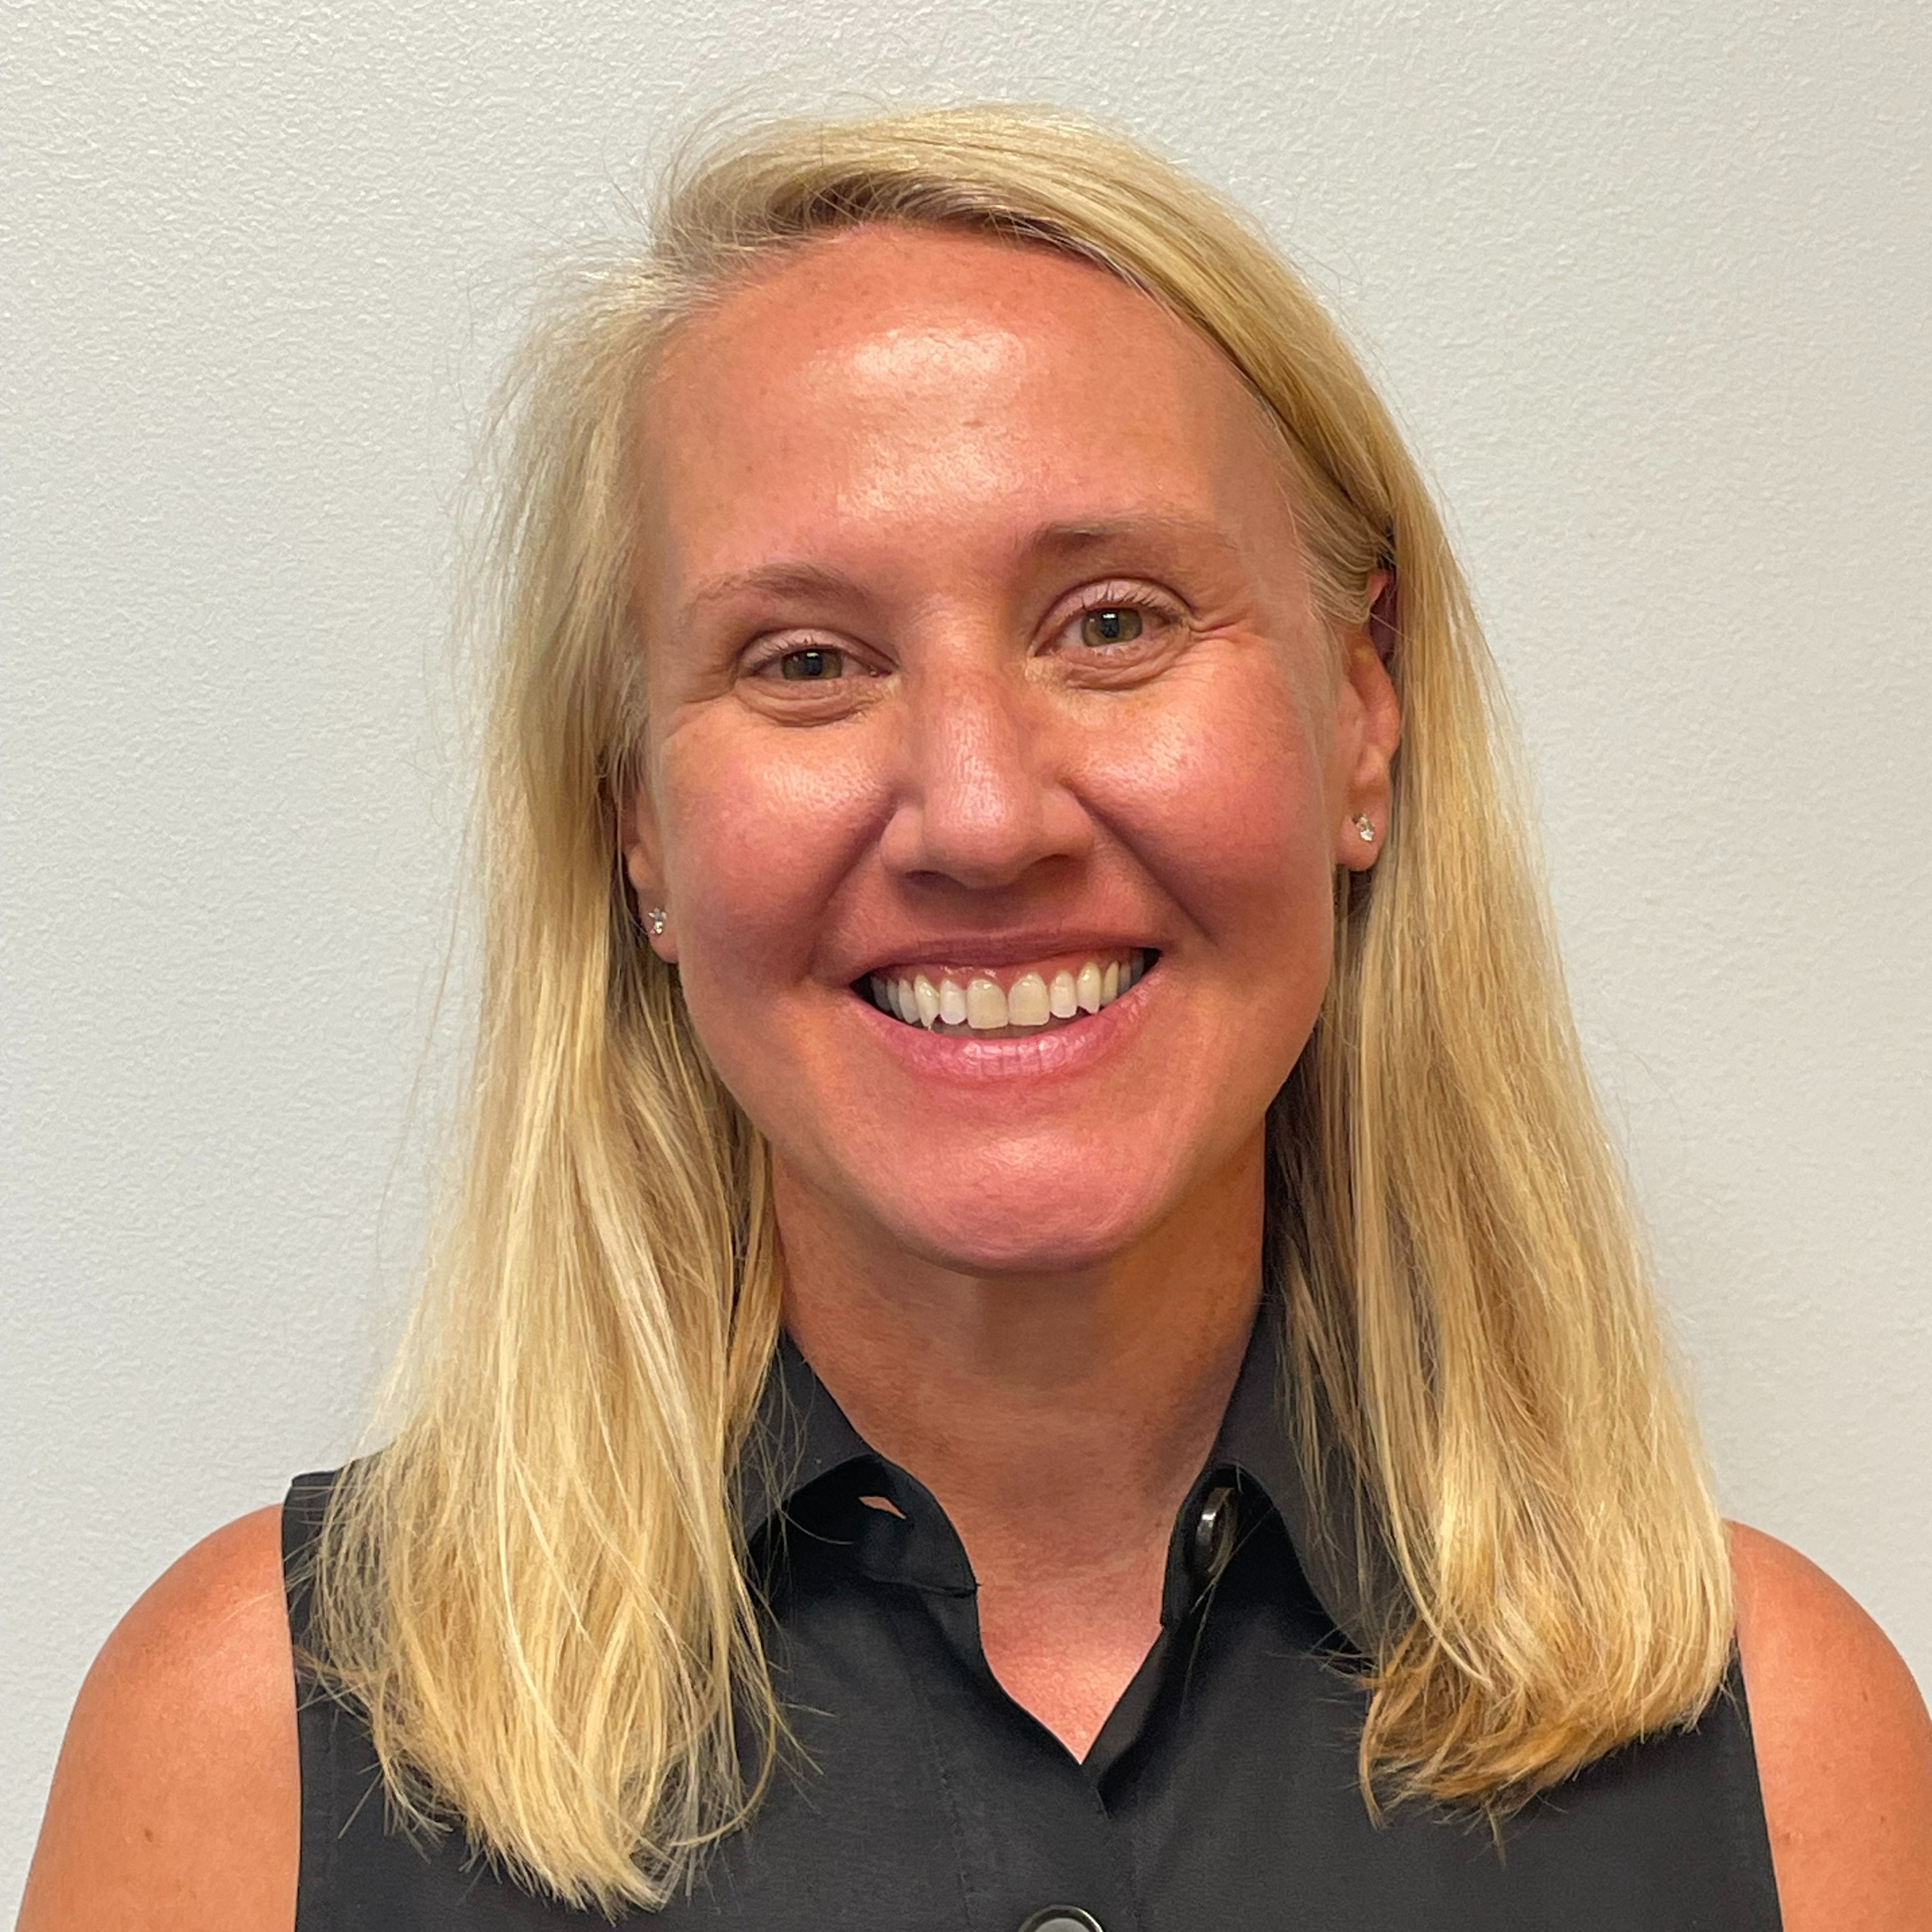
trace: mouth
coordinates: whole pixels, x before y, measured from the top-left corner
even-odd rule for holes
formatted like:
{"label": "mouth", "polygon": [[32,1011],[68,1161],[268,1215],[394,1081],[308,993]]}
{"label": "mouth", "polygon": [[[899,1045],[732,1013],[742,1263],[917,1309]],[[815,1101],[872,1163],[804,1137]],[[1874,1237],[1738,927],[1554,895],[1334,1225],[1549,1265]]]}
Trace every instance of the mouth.
{"label": "mouth", "polygon": [[1108,1006],[1145,976],[1160,957],[1153,948],[1120,948],[1081,956],[1064,955],[1009,966],[979,968],[909,962],[885,964],[854,983],[853,992],[893,1020],[935,1034],[967,1036],[983,1040],[1030,1037],[1076,1028]]}

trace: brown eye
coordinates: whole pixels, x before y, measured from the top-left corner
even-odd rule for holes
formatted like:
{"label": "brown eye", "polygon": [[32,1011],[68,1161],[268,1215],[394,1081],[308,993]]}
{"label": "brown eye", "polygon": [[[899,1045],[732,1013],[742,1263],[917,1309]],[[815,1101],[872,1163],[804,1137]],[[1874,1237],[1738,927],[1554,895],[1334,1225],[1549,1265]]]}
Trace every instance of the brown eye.
{"label": "brown eye", "polygon": [[1089,610],[1082,620],[1082,641],[1091,646],[1104,646],[1135,640],[1142,634],[1144,624],[1141,611],[1130,607],[1108,606]]}
{"label": "brown eye", "polygon": [[834,680],[844,674],[845,656],[837,650],[806,649],[787,653],[778,660],[780,674],[784,680],[812,681]]}

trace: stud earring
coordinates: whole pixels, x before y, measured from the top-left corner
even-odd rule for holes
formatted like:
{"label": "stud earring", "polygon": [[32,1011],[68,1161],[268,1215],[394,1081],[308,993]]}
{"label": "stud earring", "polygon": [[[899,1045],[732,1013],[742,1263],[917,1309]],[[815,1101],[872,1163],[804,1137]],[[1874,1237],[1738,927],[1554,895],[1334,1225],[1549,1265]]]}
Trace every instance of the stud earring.
{"label": "stud earring", "polygon": [[1377,836],[1376,829],[1372,819],[1366,814],[1358,814],[1354,816],[1352,822],[1357,830],[1360,837],[1364,842],[1372,843]]}
{"label": "stud earring", "polygon": [[654,907],[646,909],[644,914],[645,922],[652,937],[662,937],[665,930],[667,922],[664,910],[661,907]]}

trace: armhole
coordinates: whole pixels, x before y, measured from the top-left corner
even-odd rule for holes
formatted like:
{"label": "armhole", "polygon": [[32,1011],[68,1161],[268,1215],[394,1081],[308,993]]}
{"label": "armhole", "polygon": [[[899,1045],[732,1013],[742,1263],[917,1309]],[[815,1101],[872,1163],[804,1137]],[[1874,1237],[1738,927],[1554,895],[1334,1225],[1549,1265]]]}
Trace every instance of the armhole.
{"label": "armhole", "polygon": [[1726,1807],[1742,1858],[1741,1882],[1748,1887],[1748,1894],[1738,1902],[1744,1915],[1740,1923],[1768,1932],[1783,1932],[1783,1921],[1756,1754],[1754,1737],[1740,1653],[1734,1640],[1726,1674],[1718,1694],[1697,1728],[1720,1722],[1730,1736],[1726,1758],[1734,1758],[1725,1779]]}
{"label": "armhole", "polygon": [[317,1682],[313,1638],[314,1561],[324,1516],[340,1471],[300,1474],[292,1480],[283,1505],[281,1520],[284,1583],[288,1612],[297,1714],[301,1799],[299,1858],[294,1932],[336,1932],[338,1888],[334,1869],[343,1827],[337,1800],[338,1760],[336,1733],[342,1707]]}

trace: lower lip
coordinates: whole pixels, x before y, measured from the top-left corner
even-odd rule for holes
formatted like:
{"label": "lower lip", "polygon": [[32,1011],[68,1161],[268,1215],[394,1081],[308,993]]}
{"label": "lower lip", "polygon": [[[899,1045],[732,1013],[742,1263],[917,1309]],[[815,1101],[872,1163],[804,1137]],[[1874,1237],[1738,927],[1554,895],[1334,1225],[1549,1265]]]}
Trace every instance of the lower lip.
{"label": "lower lip", "polygon": [[886,1047],[920,1077],[972,1083],[1064,1078],[1083,1072],[1116,1047],[1138,1024],[1144,1010],[1144,994],[1157,967],[1099,1012],[1064,1026],[1045,1028],[1033,1036],[976,1040],[969,1034],[940,1035],[891,1017],[856,993],[850,997]]}

